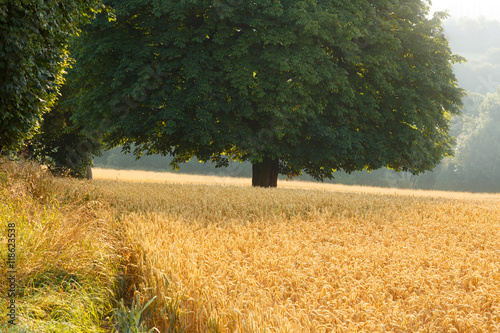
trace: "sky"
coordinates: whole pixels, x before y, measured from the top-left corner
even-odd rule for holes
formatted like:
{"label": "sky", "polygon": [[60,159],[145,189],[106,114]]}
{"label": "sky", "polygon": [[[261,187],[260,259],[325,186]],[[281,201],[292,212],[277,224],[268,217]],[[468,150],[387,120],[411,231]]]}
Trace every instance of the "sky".
{"label": "sky", "polygon": [[450,15],[450,19],[462,17],[466,17],[475,18],[483,16],[488,19],[500,21],[500,0],[431,0],[432,2],[431,12],[448,10]]}

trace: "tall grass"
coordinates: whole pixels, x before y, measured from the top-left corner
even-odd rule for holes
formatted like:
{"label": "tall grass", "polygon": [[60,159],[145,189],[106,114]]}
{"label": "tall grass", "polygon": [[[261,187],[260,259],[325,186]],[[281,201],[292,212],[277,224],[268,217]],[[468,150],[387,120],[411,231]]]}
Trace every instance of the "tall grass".
{"label": "tall grass", "polygon": [[133,257],[136,282],[144,302],[156,297],[153,305],[155,310],[148,313],[149,322],[165,332],[500,332],[500,201],[495,199],[481,200],[455,199],[376,194],[338,193],[327,191],[283,189],[260,189],[225,186],[185,185],[99,181],[97,186],[121,213],[120,218],[125,226],[125,235]]}
{"label": "tall grass", "polygon": [[2,263],[7,262],[7,223],[16,223],[16,317],[17,326],[7,325],[5,315],[8,301],[7,294],[6,267],[3,263],[0,268],[1,284],[0,303],[3,310],[0,328],[16,332],[105,332],[111,329],[105,318],[112,310],[111,298],[114,290],[115,279],[118,274],[119,258],[116,247],[119,243],[115,232],[116,222],[113,214],[106,202],[96,196],[95,188],[86,182],[56,178],[51,176],[38,165],[28,162],[11,162],[2,158],[0,162],[0,219],[2,226],[0,237]]}

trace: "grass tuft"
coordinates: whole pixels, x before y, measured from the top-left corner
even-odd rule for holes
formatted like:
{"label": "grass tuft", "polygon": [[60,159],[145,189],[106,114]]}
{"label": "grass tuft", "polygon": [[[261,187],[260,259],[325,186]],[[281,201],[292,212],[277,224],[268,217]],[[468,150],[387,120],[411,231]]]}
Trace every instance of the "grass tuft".
{"label": "grass tuft", "polygon": [[[87,182],[57,178],[53,176],[37,164],[29,162],[13,162],[4,159],[0,161],[0,218],[3,227],[0,236],[2,248],[7,249],[7,224],[15,224],[16,232],[16,331],[43,332],[104,332],[109,331],[104,324],[105,318],[112,310],[112,299],[116,277],[120,260],[116,250],[119,243],[115,231],[117,223],[111,210],[104,201],[96,196],[95,187]],[[5,292],[0,295],[0,305],[5,309],[9,300]],[[7,251],[2,250],[0,257],[3,263],[7,262]],[[7,273],[7,266],[2,265],[0,276],[5,277]],[[0,288],[7,290],[6,279],[2,278]],[[8,329],[7,323],[1,322],[2,327]]]}
{"label": "grass tuft", "polygon": [[154,297],[145,304],[143,306],[141,299],[141,294],[135,291],[131,306],[130,307],[126,307],[123,299],[118,303],[118,307],[114,310],[113,317],[115,324],[113,332],[124,333],[148,333],[161,332],[157,329],[153,328],[148,331],[143,320],[143,314],[154,301],[156,297]]}

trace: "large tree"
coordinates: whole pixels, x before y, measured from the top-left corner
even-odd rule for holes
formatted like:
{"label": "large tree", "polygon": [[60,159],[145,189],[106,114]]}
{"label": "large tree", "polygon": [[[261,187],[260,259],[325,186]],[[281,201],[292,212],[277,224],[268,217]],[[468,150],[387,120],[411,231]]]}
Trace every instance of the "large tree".
{"label": "large tree", "polygon": [[297,175],[305,172],[317,179],[331,178],[336,170],[351,171],[387,167],[416,174],[431,169],[438,164],[442,157],[451,153],[452,138],[448,134],[450,115],[459,113],[462,91],[458,86],[450,64],[461,59],[453,55],[443,34],[441,13],[428,20],[429,3],[419,0],[356,0],[347,2],[303,0],[258,0],[248,1],[226,0],[155,1],[109,0],[108,4],[116,10],[116,22],[109,22],[104,16],[85,29],[75,50],[77,65],[72,83],[79,92],[76,118],[89,129],[105,133],[107,142],[112,146],[124,145],[126,151],[133,143],[135,155],[158,153],[174,155],[173,166],[195,157],[224,166],[229,159],[252,162],[254,186],[276,186],[278,174]]}
{"label": "large tree", "polygon": [[87,23],[103,6],[101,0],[69,0],[65,1],[55,0],[0,0],[0,153],[19,149],[27,138],[32,136],[40,123],[42,115],[49,110],[57,96],[58,90],[63,81],[64,68],[69,65],[68,44],[70,37],[77,34],[79,24]]}

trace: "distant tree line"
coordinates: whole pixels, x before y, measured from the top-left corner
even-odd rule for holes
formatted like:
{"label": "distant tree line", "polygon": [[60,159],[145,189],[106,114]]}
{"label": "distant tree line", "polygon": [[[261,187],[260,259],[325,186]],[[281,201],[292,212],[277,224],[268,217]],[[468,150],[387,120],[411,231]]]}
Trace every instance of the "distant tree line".
{"label": "distant tree line", "polygon": [[453,52],[465,57],[468,62],[454,65],[455,72],[459,81],[461,87],[470,92],[478,93],[483,95],[494,92],[500,83],[500,45],[498,41],[498,37],[500,32],[500,21],[478,19],[460,18],[462,19],[449,20],[444,23],[445,31]]}
{"label": "distant tree line", "polygon": [[[120,146],[116,148],[106,151],[100,156],[94,158],[94,166],[104,168],[139,170],[153,171],[170,172],[174,171],[170,165],[173,158],[169,156],[155,155],[146,155],[138,159],[132,154],[124,154]],[[201,162],[196,159],[193,159],[188,162],[180,165],[179,173],[192,174],[212,175],[238,177],[251,177],[252,168],[250,163],[229,162],[228,166],[217,168],[215,164],[208,162],[207,163]]]}

